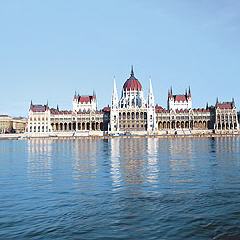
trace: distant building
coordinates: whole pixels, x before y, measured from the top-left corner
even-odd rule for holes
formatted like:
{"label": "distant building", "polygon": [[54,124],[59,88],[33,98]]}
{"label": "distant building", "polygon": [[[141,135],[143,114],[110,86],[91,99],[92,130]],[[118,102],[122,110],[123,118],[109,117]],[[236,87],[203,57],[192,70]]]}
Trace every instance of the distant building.
{"label": "distant building", "polygon": [[12,124],[13,124],[12,128],[13,126],[12,131],[15,133],[24,133],[26,131],[27,123],[27,119],[25,118],[19,117],[16,117],[12,118]]}
{"label": "distant building", "polygon": [[11,117],[7,115],[0,115],[0,133],[23,133],[25,132],[27,123],[27,119],[20,117],[19,118]]}
{"label": "distant building", "polygon": [[12,122],[12,118],[10,116],[6,115],[0,115],[0,133],[8,133],[12,132],[13,125]]}

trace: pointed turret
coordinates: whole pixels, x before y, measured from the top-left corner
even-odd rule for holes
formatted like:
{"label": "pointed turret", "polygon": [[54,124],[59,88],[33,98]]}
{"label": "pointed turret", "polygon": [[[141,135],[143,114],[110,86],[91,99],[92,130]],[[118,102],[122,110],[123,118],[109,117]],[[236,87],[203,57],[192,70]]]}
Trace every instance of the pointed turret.
{"label": "pointed turret", "polygon": [[59,111],[59,106],[57,104],[57,111]]}
{"label": "pointed turret", "polygon": [[188,96],[191,97],[191,92],[190,85],[188,91]]}
{"label": "pointed turret", "polygon": [[155,131],[156,129],[156,117],[155,106],[155,102],[154,98],[153,89],[152,85],[151,78],[149,78],[149,89],[147,103],[147,108],[148,106],[147,113],[147,130],[151,132]]}
{"label": "pointed turret", "polygon": [[172,85],[168,91],[168,98],[172,98],[173,94],[172,87]]}
{"label": "pointed turret", "polygon": [[151,78],[149,78],[149,93],[153,95],[153,90],[152,85]]}
{"label": "pointed turret", "polygon": [[30,106],[30,111],[32,109],[33,105],[33,103],[31,99]]}
{"label": "pointed turret", "polygon": [[118,106],[118,97],[116,84],[115,77],[114,78],[113,85],[112,100],[112,108],[117,108]]}
{"label": "pointed turret", "polygon": [[131,77],[135,77],[134,76],[133,64],[131,67],[131,75],[130,73]]}
{"label": "pointed turret", "polygon": [[206,110],[209,109],[209,106],[207,101],[206,106]]}
{"label": "pointed turret", "polygon": [[152,85],[151,78],[149,78],[149,86],[148,101],[148,107],[154,107],[155,105],[154,97]]}

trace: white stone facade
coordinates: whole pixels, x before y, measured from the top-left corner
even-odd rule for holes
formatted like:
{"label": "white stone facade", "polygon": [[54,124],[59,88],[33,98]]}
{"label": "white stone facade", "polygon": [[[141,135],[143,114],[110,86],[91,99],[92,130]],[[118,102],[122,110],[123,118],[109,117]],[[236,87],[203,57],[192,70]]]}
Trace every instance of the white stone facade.
{"label": "white stone facade", "polygon": [[172,88],[168,93],[168,110],[175,110],[173,111],[180,110],[188,110],[192,109],[192,100],[190,88],[189,88],[188,92],[186,91],[187,92],[183,95],[174,95],[172,91]]}
{"label": "white stone facade", "polygon": [[120,100],[118,100],[118,95],[115,80],[114,78],[114,83],[112,95],[111,108],[110,121],[109,128],[109,132],[114,133],[143,131],[154,132],[157,128],[156,120],[155,103],[151,81],[150,79],[149,87],[149,91],[148,96],[146,101],[144,97],[144,94],[141,83],[135,78],[134,73],[132,68],[130,78],[123,84],[122,92]]}
{"label": "white stone facade", "polygon": [[84,95],[82,96],[76,94],[76,92],[72,102],[73,106],[73,111],[76,112],[81,112],[96,111],[97,109],[97,102],[95,93],[92,95]]}
{"label": "white stone facade", "polygon": [[27,129],[28,133],[47,133],[52,131],[51,127],[50,114],[50,110],[48,106],[49,105],[33,105],[32,102],[29,111]]}

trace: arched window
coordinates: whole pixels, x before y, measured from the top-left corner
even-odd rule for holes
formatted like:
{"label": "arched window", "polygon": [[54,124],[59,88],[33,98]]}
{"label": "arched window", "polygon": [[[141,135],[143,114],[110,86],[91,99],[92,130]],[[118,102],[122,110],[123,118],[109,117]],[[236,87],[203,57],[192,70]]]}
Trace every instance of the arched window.
{"label": "arched window", "polygon": [[135,118],[135,113],[133,111],[131,115],[132,115],[132,120],[136,119]]}
{"label": "arched window", "polygon": [[136,115],[136,119],[139,119],[139,112],[137,112]]}

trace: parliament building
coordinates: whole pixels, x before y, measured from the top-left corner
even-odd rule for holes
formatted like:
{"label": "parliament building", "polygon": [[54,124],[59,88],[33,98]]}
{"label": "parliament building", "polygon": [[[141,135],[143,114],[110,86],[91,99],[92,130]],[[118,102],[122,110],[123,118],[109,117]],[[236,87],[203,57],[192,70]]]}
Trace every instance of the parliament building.
{"label": "parliament building", "polygon": [[66,133],[78,134],[95,135],[108,134],[112,135],[123,134],[147,134],[151,135],[155,134],[159,135],[170,134],[190,134],[199,132],[232,133],[238,132],[239,126],[237,111],[235,104],[234,99],[228,102],[221,102],[217,99],[216,104],[208,107],[208,103],[205,108],[192,109],[192,95],[190,86],[183,95],[174,94],[172,88],[168,89],[167,109],[155,103],[154,94],[151,79],[149,81],[149,87],[146,99],[140,81],[136,78],[132,66],[130,77],[125,81],[120,96],[118,93],[116,83],[114,79],[111,101],[111,105],[98,110],[97,105],[97,98],[95,92],[91,95],[80,95],[75,93],[72,102],[72,110],[60,110],[58,106],[54,108],[49,107],[48,104],[44,105],[36,105],[31,102],[28,117],[27,131],[29,134],[46,133],[50,135],[55,133],[59,135]]}

